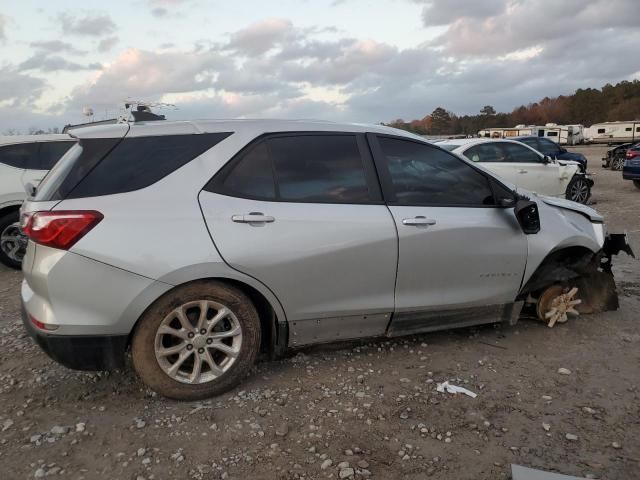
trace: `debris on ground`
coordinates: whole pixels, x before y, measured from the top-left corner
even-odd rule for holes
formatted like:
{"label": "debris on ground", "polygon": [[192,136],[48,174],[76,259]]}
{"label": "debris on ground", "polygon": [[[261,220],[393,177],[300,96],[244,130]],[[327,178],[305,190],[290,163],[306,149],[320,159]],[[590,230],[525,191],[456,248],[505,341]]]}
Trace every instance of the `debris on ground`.
{"label": "debris on ground", "polygon": [[463,387],[461,387],[451,384],[447,381],[437,384],[436,390],[441,393],[446,393],[444,392],[455,394],[462,393],[473,398],[477,398],[477,394]]}

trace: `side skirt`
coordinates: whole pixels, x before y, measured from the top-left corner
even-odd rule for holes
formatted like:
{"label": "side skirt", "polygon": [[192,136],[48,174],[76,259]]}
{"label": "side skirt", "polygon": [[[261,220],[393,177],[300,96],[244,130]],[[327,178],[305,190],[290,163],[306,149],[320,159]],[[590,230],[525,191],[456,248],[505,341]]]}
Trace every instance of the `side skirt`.
{"label": "side skirt", "polygon": [[459,328],[490,323],[503,322],[513,325],[517,322],[524,302],[520,301],[503,305],[490,305],[490,306],[431,311],[400,312],[394,314],[386,333],[387,337],[393,337],[448,329]]}

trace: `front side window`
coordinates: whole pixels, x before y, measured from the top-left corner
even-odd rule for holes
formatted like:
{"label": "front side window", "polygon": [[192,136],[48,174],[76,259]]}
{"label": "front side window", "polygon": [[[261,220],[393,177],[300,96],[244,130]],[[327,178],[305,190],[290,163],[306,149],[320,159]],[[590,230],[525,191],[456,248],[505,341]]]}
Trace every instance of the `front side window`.
{"label": "front side window", "polygon": [[503,151],[507,163],[541,163],[541,158],[537,153],[523,145],[520,145],[516,143],[500,143],[500,147]]}
{"label": "front side window", "polygon": [[261,200],[309,203],[367,203],[373,200],[368,184],[363,161],[355,135],[293,135],[268,138],[252,146],[211,181],[205,190],[229,195]]}
{"label": "front side window", "polygon": [[37,156],[38,148],[38,143],[24,143],[22,144],[17,144],[0,147],[0,163],[13,167],[21,169],[27,169],[31,159]]}
{"label": "front side window", "polygon": [[540,139],[540,146],[539,151],[546,155],[552,156],[560,153],[559,146],[554,142],[549,140]]}
{"label": "front side window", "polygon": [[384,163],[390,182],[391,196],[390,201],[395,204],[406,205],[474,206],[495,205],[488,179],[481,173],[457,157],[440,149],[420,143],[387,137],[380,137],[379,141],[383,156]]}
{"label": "front side window", "polygon": [[538,144],[537,139],[533,137],[529,137],[531,138],[524,138],[518,139],[518,141],[527,145],[537,150],[541,149],[540,148]]}

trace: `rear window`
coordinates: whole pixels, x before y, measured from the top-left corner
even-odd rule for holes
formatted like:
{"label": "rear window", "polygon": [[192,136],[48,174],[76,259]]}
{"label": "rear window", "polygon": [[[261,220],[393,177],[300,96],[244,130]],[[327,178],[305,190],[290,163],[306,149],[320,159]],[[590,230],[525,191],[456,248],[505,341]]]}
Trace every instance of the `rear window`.
{"label": "rear window", "polygon": [[53,142],[46,142],[40,143],[40,147],[39,156],[33,157],[28,168],[36,170],[50,170],[75,143],[74,141],[57,141]]}
{"label": "rear window", "polygon": [[78,146],[79,150],[71,149],[45,179],[42,186],[37,193],[35,200],[60,200],[66,198],[82,198],[130,192],[150,186],[194,159],[230,135],[232,133],[208,133],[187,135],[171,135],[117,139],[89,139],[81,141]]}
{"label": "rear window", "polygon": [[17,144],[0,147],[0,163],[13,167],[21,169],[26,169],[31,159],[37,156],[38,148],[38,143],[24,143],[22,144]]}
{"label": "rear window", "polygon": [[452,151],[461,146],[458,144],[435,144],[438,146],[448,151]]}

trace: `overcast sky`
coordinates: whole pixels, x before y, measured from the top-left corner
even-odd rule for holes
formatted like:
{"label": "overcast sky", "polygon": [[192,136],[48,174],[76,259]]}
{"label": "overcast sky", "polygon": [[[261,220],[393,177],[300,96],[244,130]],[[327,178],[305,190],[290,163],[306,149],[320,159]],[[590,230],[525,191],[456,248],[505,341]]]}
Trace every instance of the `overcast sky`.
{"label": "overcast sky", "polygon": [[572,93],[578,87],[596,87],[626,79],[640,78],[640,6],[637,0],[203,0],[58,0],[51,2],[32,0],[0,0],[0,130],[56,127],[83,121],[83,107],[93,107],[96,119],[114,115],[125,98],[173,103],[179,109],[164,112],[170,118],[262,117],[314,118],[369,122],[420,118],[439,105],[458,113],[476,113],[487,103],[504,112],[542,97]]}

